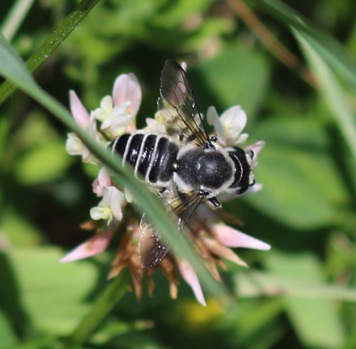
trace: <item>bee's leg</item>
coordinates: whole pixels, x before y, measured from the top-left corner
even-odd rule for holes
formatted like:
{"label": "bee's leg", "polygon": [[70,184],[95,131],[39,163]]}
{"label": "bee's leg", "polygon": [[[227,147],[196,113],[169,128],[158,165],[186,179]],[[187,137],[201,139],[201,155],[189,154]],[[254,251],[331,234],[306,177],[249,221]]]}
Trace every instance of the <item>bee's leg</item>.
{"label": "bee's leg", "polygon": [[215,198],[217,197],[211,197],[213,198],[209,198],[208,200],[214,209],[220,208],[221,207],[221,203]]}
{"label": "bee's leg", "polygon": [[163,187],[159,189],[158,192],[158,196],[161,197],[163,196],[161,195],[163,195],[167,188],[165,187]]}

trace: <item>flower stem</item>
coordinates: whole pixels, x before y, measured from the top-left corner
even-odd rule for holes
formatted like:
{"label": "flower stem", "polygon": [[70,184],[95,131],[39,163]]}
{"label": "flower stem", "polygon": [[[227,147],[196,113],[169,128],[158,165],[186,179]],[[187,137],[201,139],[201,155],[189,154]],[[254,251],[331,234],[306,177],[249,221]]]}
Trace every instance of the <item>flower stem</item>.
{"label": "flower stem", "polygon": [[75,347],[79,347],[90,338],[94,331],[100,324],[107,315],[125,294],[127,289],[129,274],[127,269],[124,269],[121,274],[111,281],[110,285],[106,288],[96,301],[92,309],[81,320],[78,325],[73,331],[70,336],[66,339],[61,347],[62,349]]}

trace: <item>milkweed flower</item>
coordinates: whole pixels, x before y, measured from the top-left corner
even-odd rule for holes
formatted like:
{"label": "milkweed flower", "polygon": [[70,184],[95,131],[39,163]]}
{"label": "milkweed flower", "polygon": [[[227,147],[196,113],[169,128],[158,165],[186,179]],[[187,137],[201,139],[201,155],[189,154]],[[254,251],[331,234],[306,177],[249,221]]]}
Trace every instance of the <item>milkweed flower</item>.
{"label": "milkweed flower", "polygon": [[[142,235],[142,226],[130,209],[128,204],[136,200],[127,189],[118,187],[113,182],[109,172],[93,155],[77,135],[69,132],[66,144],[66,151],[71,155],[78,155],[82,157],[82,161],[92,163],[98,167],[98,174],[92,185],[93,192],[98,198],[98,204],[90,209],[90,216],[92,220],[88,225],[96,230],[93,236],[62,258],[60,262],[68,262],[94,256],[106,250],[115,235],[120,235],[120,245],[112,263],[108,278],[117,277],[126,267],[130,270],[133,289],[138,300],[142,295],[142,281],[146,276],[149,296],[153,294],[155,286],[152,275],[159,268],[167,278],[171,297],[176,298],[178,294],[179,275],[191,288],[198,302],[203,305],[207,304],[197,273],[187,260],[177,257],[171,252],[158,264],[153,267],[143,268],[142,256],[140,254],[140,239]],[[95,139],[97,143],[105,147],[120,135],[137,131],[143,133],[148,132],[160,135],[170,135],[173,123],[177,123],[183,132],[190,126],[180,120],[176,110],[169,105],[163,105],[153,118],[146,118],[146,127],[138,131],[136,127],[136,118],[142,98],[142,92],[138,81],[134,74],[122,74],[116,78],[111,95],[103,97],[98,108],[88,112],[74,91],[70,91],[70,109],[76,123]],[[221,281],[219,268],[227,268],[224,261],[228,260],[243,267],[248,266],[233,249],[238,248],[248,248],[267,251],[271,246],[225,224],[221,221],[218,214],[201,206],[195,216],[184,230],[207,268],[216,280]],[[209,108],[206,115],[208,123],[213,126],[218,144],[222,147],[231,147],[246,141],[248,136],[243,130],[247,121],[246,114],[240,106],[233,106],[219,116],[214,106]],[[249,166],[252,171],[257,165],[257,156],[264,146],[264,141],[259,141],[244,148]],[[255,182],[243,195],[260,190],[263,186]],[[179,99],[186,93],[185,86],[178,86]],[[199,126],[201,121],[199,115],[195,115],[195,125]],[[238,195],[230,195],[221,199],[228,200]]]}

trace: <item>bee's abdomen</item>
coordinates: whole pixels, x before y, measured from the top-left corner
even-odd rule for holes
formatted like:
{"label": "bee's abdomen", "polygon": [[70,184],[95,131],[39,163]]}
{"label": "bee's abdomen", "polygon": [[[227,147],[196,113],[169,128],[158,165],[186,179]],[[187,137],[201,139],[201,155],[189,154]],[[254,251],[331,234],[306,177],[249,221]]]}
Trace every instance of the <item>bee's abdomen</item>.
{"label": "bee's abdomen", "polygon": [[112,149],[120,154],[124,164],[127,163],[134,167],[135,175],[140,174],[144,177],[146,181],[152,184],[165,185],[172,177],[177,156],[178,150],[178,146],[165,137],[152,134],[147,134],[138,133],[134,134],[125,134],[115,139],[110,145]]}

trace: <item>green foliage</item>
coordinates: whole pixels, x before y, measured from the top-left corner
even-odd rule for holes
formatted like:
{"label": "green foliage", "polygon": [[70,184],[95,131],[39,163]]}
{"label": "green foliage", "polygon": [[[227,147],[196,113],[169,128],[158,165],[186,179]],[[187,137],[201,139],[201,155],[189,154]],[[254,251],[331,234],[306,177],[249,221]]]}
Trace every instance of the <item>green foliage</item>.
{"label": "green foliage", "polygon": [[[1,114],[0,121],[0,348],[195,348],[351,348],[355,347],[356,261],[355,257],[356,147],[355,103],[356,73],[355,60],[356,30],[352,0],[293,4],[294,9],[273,0],[254,0],[251,9],[277,42],[292,53],[298,62],[297,70],[288,69],[276,51],[255,36],[256,22],[248,22],[243,12],[234,12],[232,4],[245,4],[241,1],[141,0],[126,1],[118,0],[104,1],[84,0],[75,7],[72,1],[32,2],[28,8],[21,7],[21,1],[0,5],[1,13],[6,14],[1,24],[3,33],[10,33],[11,48],[1,37],[0,52],[0,73],[27,94],[16,91],[8,81],[0,87]],[[186,254],[200,270],[208,300],[206,309],[197,304],[187,286],[181,281],[177,301],[169,300],[167,282],[159,274],[155,278],[155,296],[148,298],[145,291],[140,303],[127,291],[127,276],[107,282],[106,277],[116,246],[96,258],[64,265],[57,262],[66,250],[89,237],[77,227],[87,219],[89,209],[97,203],[90,186],[95,174],[90,168],[83,169],[78,159],[69,157],[65,150],[66,133],[74,131],[80,133],[63,106],[68,106],[68,90],[75,89],[88,110],[97,107],[102,97],[110,93],[115,76],[123,72],[135,72],[143,88],[143,103],[137,121],[143,125],[145,118],[154,114],[161,69],[166,58],[188,61],[188,71],[201,111],[205,114],[208,106],[215,105],[219,113],[237,103],[247,112],[249,141],[266,140],[266,145],[259,157],[255,179],[264,186],[261,191],[226,204],[226,210],[245,224],[242,230],[273,245],[269,252],[237,251],[251,265],[247,271],[230,265],[223,277],[234,300],[225,306],[226,293],[208,278],[183,239],[170,233],[170,223],[163,218],[163,210],[132,177],[101,150],[96,150],[101,159],[120,174],[119,180],[134,193],[139,193],[148,211],[164,229],[164,234],[180,254]],[[38,84],[31,77],[16,52],[26,56],[33,54],[28,63],[31,71],[38,70],[35,76]],[[309,86],[299,75],[303,67],[313,76],[314,86]]]}

